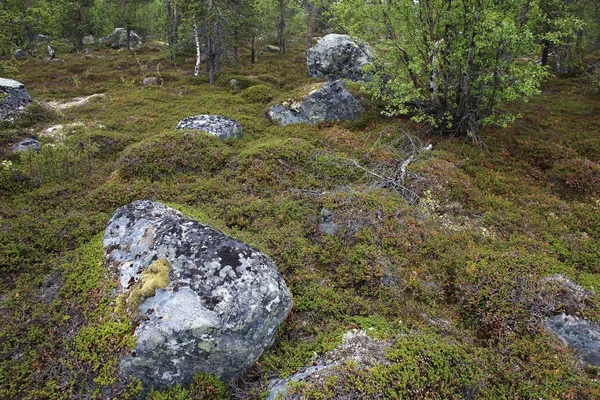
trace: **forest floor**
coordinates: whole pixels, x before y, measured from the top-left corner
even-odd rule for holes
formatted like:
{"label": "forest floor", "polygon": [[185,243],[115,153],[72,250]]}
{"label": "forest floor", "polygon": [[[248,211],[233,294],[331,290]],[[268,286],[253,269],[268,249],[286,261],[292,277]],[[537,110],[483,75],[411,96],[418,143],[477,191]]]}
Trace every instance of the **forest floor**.
{"label": "forest floor", "polygon": [[[115,381],[119,355],[130,350],[132,324],[113,315],[115,279],[108,276],[102,262],[101,236],[114,210],[136,199],[157,199],[272,256],[292,293],[295,308],[280,328],[275,344],[242,379],[228,384],[228,397],[261,398],[271,377],[288,376],[341,343],[344,331],[364,328],[372,337],[393,343],[386,356],[391,363],[366,370],[355,364],[343,365],[332,379],[314,385],[298,385],[293,389],[308,398],[600,398],[600,369],[586,366],[539,322],[540,283],[544,277],[559,273],[600,294],[600,95],[581,78],[554,78],[543,85],[543,92],[528,103],[510,105],[523,116],[507,129],[485,128],[480,135],[485,147],[467,138],[445,138],[429,134],[425,127],[406,119],[381,117],[379,105],[350,84],[368,112],[357,122],[279,127],[264,117],[269,104],[295,96],[299,88],[314,81],[306,76],[304,52],[296,50],[284,56],[261,53],[255,66],[243,60],[238,67],[225,67],[210,86],[205,75],[193,78],[191,58],[173,67],[161,46],[150,43],[134,54],[112,50],[61,56],[65,62],[36,59],[13,61],[19,79],[37,101],[61,101],[101,93],[84,106],[58,111],[35,105],[16,122],[0,124],[0,371],[0,399],[104,398]],[[242,139],[222,141],[204,134],[174,131],[179,119],[200,114],[217,114],[236,119],[245,129]],[[200,398],[212,390],[216,399],[219,384],[202,377],[193,386],[149,395],[152,399]],[[37,137],[43,145],[40,152],[12,154],[11,146],[26,137]],[[596,295],[582,317],[600,320],[600,295]],[[121,398],[133,397],[139,388],[134,381],[113,390]],[[337,227],[331,235],[318,228],[325,212]],[[159,76],[162,85],[142,87],[145,76]],[[45,129],[62,123],[62,133]],[[402,177],[401,164],[412,156]],[[230,79],[238,81],[239,89],[231,88]]]}

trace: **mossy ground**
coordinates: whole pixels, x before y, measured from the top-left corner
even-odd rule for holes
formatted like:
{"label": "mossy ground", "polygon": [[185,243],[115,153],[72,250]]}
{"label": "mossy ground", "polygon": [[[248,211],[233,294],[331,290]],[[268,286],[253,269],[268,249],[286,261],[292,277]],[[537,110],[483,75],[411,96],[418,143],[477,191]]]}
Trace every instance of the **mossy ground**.
{"label": "mossy ground", "polygon": [[[524,116],[508,129],[485,129],[481,136],[487,147],[474,146],[469,140],[428,136],[425,128],[403,119],[388,119],[377,115],[378,104],[361,95],[368,112],[359,122],[279,127],[263,118],[270,98],[292,98],[300,87],[308,86],[302,50],[284,56],[262,53],[256,66],[243,61],[237,68],[225,67],[212,87],[205,76],[191,77],[193,60],[187,59],[172,67],[161,48],[149,44],[136,54],[102,49],[90,55],[64,55],[64,63],[31,59],[11,62],[33,97],[42,100],[65,100],[101,92],[106,96],[82,107],[58,113],[34,105],[17,123],[0,125],[0,289],[0,398],[100,398],[109,393],[123,399],[140,391],[136,383],[116,379],[118,356],[132,347],[130,322],[115,314],[114,281],[102,264],[101,235],[113,210],[136,199],[150,198],[166,203],[269,254],[275,260],[294,296],[294,309],[279,331],[277,342],[241,380],[230,384],[228,393],[209,377],[200,377],[192,387],[152,394],[150,398],[260,397],[270,376],[288,375],[309,364],[312,357],[340,344],[343,331],[367,327],[374,336],[397,341],[387,355],[393,364],[364,371],[351,364],[341,368],[336,378],[316,387],[296,388],[310,398],[329,398],[335,393],[362,398],[381,394],[389,398],[600,398],[599,370],[582,367],[573,355],[537,324],[535,303],[540,277],[560,272],[590,289],[600,290],[600,97],[581,80],[556,78],[545,84],[543,93],[528,104],[511,105]],[[203,134],[178,133],[173,130],[179,119],[196,114],[220,114],[242,123],[243,139],[223,142]],[[433,144],[433,151],[421,152],[409,166],[405,184],[419,195],[413,204],[353,163],[380,174],[393,175],[417,142]],[[9,146],[30,135],[47,145],[38,153],[11,154]],[[84,123],[59,142],[40,133],[51,124]],[[322,209],[331,210],[342,227],[331,237],[317,230]],[[148,75],[160,76],[163,85],[142,88],[141,80]],[[599,320],[598,301],[585,316]],[[229,80],[236,79],[240,89],[232,89]]]}

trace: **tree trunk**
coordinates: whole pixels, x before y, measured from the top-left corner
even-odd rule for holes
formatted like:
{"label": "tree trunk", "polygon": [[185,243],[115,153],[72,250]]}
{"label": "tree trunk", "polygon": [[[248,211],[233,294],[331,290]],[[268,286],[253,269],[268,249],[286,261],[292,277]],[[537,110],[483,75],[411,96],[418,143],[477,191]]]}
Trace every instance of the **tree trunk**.
{"label": "tree trunk", "polygon": [[232,50],[233,52],[233,61],[235,66],[239,65],[238,64],[238,31],[237,27],[234,27],[234,38],[233,36],[234,41]]}
{"label": "tree trunk", "polygon": [[213,0],[207,0],[208,12],[209,16],[208,20],[207,53],[207,64],[209,75],[209,83],[214,84],[215,79],[215,75],[217,67],[217,42],[217,22],[213,20],[212,13]]}
{"label": "tree trunk", "polygon": [[179,13],[178,8],[176,2],[173,7],[173,39],[175,44],[179,43],[178,42],[178,38],[179,18]]}
{"label": "tree trunk", "polygon": [[198,29],[196,24],[195,23],[193,27],[194,31],[194,37],[196,49],[196,62],[194,72],[194,76],[198,76],[200,72],[201,56],[201,49]]}
{"label": "tree trunk", "polygon": [[311,1],[308,1],[307,6],[307,42],[308,48],[312,48],[313,30],[313,5]]}
{"label": "tree trunk", "polygon": [[167,17],[167,27],[166,25],[167,41],[167,42],[170,48],[174,45],[173,34],[173,21],[172,16],[173,14],[171,4],[171,0],[165,0],[166,11]]}
{"label": "tree trunk", "polygon": [[256,60],[255,45],[255,36],[253,33],[251,41],[251,63],[254,64],[255,64]]}
{"label": "tree trunk", "polygon": [[278,34],[279,50],[281,56],[285,53],[285,40],[284,36],[285,26],[285,0],[279,0],[280,12],[280,18],[279,25]]}
{"label": "tree trunk", "polygon": [[126,32],[126,48],[129,53],[130,49],[130,32],[129,21],[127,17],[127,0],[122,0],[121,5],[122,3],[122,17],[123,19]]}
{"label": "tree trunk", "polygon": [[546,66],[548,64],[549,52],[550,48],[550,44],[548,41],[544,41],[543,45],[542,56],[542,61],[541,59],[542,66]]}
{"label": "tree trunk", "polygon": [[213,48],[212,48],[208,50],[208,54],[209,76],[209,82],[210,84],[214,84],[215,80],[215,75],[217,67],[216,62],[216,56],[215,52]]}
{"label": "tree trunk", "polygon": [[[33,54],[34,47],[33,42],[33,28],[31,24],[27,24],[26,27],[26,35],[28,43],[29,51],[30,54]],[[25,0],[24,2],[25,12],[26,16],[28,14],[29,6],[30,6],[29,1],[30,0]]]}

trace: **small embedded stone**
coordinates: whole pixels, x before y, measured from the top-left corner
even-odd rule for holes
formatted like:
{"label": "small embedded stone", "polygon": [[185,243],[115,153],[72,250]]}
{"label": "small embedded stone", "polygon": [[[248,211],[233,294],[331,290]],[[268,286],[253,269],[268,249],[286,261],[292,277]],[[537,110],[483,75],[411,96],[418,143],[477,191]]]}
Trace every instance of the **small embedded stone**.
{"label": "small embedded stone", "polygon": [[213,136],[216,136],[221,139],[225,139],[238,138],[242,136],[242,128],[240,124],[232,119],[216,115],[199,115],[185,118],[178,123],[176,129],[181,130],[185,129],[196,130],[200,130],[208,133]]}

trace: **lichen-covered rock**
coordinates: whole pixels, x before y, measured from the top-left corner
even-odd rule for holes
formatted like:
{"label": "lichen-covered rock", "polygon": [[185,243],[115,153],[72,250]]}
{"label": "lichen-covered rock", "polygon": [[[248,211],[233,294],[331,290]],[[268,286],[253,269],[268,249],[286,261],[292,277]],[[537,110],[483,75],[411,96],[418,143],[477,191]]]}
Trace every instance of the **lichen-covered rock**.
{"label": "lichen-covered rock", "polygon": [[161,83],[160,78],[153,76],[149,76],[151,77],[145,77],[142,82],[142,85],[145,86],[149,86],[160,85]]}
{"label": "lichen-covered rock", "polygon": [[385,359],[385,351],[391,344],[390,342],[378,341],[372,339],[362,330],[354,330],[344,333],[342,340],[342,344],[337,348],[314,361],[313,365],[309,367],[303,368],[297,373],[285,379],[274,379],[269,385],[269,393],[266,400],[296,400],[296,397],[290,397],[287,393],[286,386],[292,382],[304,381],[309,382],[324,381],[334,373],[334,367],[342,365],[348,361],[353,361],[357,363],[359,368],[370,368],[377,364],[389,364],[389,360]]}
{"label": "lichen-covered rock", "polygon": [[570,315],[579,315],[594,306],[592,299],[593,293],[560,274],[556,274],[543,279],[542,284],[543,289],[540,293],[540,298],[544,304],[545,308],[548,309],[548,314],[557,314],[563,312]]}
{"label": "lichen-covered rock", "polygon": [[17,113],[21,111],[32,102],[32,98],[28,93],[23,84],[15,80],[10,79],[0,78],[0,120],[5,120],[9,115]]}
{"label": "lichen-covered rock", "polygon": [[[112,33],[105,37],[99,39],[99,44],[104,44],[111,47],[115,49],[119,48],[123,48],[127,46],[127,32],[125,28],[115,28]],[[130,43],[130,48],[136,48],[142,45],[142,40],[140,36],[132,30],[130,30],[130,35],[129,39]]]}
{"label": "lichen-covered rock", "polygon": [[110,220],[103,239],[106,266],[119,276],[120,289],[117,311],[138,312],[139,322],[134,334],[137,338],[136,348],[133,354],[122,359],[119,369],[140,379],[146,389],[189,383],[196,372],[209,372],[226,380],[234,378],[253,364],[273,341],[277,328],[291,310],[291,296],[273,261],[266,255],[207,226],[186,218],[180,212],[156,202],[146,200],[136,201],[117,210]]}
{"label": "lichen-covered rock", "polygon": [[268,115],[270,119],[275,121],[282,125],[301,123],[315,124],[327,121],[333,121],[356,120],[365,111],[356,98],[349,93],[340,79],[336,81],[324,83],[321,88],[311,93],[302,100],[296,100],[285,102],[281,105],[272,106],[269,110]]}
{"label": "lichen-covered rock", "polygon": [[576,354],[584,361],[595,366],[600,366],[600,325],[575,317],[564,314],[561,314],[545,319],[545,326],[568,346],[575,350]]}
{"label": "lichen-covered rock", "polygon": [[272,53],[279,53],[280,51],[280,47],[273,45],[266,45],[264,48],[265,51]]}
{"label": "lichen-covered rock", "polygon": [[26,138],[17,144],[13,146],[13,152],[20,152],[33,150],[34,151],[39,151],[41,147],[41,145],[39,141],[35,139],[31,138]]}
{"label": "lichen-covered rock", "polygon": [[324,78],[328,80],[347,79],[355,81],[363,81],[372,79],[364,73],[364,67],[370,64],[371,53],[368,45],[357,45],[348,35],[330,34],[318,41],[316,45],[307,51],[307,62],[308,72],[311,77]]}
{"label": "lichen-covered rock", "polygon": [[242,128],[239,123],[231,119],[222,116],[214,115],[200,115],[196,116],[185,118],[178,123],[176,129],[182,129],[201,130],[218,137],[222,139],[238,138],[242,136]]}
{"label": "lichen-covered rock", "polygon": [[94,36],[92,35],[87,35],[82,38],[82,44],[86,46],[93,45],[96,43],[96,40]]}

